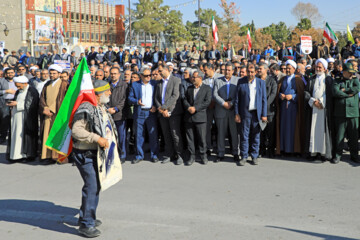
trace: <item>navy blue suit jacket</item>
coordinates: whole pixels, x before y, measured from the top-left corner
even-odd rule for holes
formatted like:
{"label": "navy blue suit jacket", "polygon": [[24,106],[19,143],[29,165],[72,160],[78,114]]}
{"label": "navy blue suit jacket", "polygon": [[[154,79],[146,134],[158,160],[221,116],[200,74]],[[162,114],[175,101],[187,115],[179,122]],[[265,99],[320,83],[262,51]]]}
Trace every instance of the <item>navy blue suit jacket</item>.
{"label": "navy blue suit jacket", "polygon": [[[128,98],[129,103],[133,105],[134,105],[134,109],[133,118],[136,119],[137,119],[141,109],[141,106],[139,105],[138,104],[139,99],[142,99],[142,91],[141,87],[143,84],[142,80],[136,82],[132,82]],[[153,102],[152,106],[155,106],[154,98],[155,94],[155,87],[157,83],[155,80],[151,80],[148,84],[151,84],[153,91]]]}
{"label": "navy blue suit jacket", "polygon": [[[248,77],[244,77],[239,79],[235,101],[235,114],[239,114],[241,119],[252,116],[249,110],[250,95],[250,91],[248,83]],[[261,117],[267,117],[267,99],[266,86],[266,82],[259,78],[255,78],[256,82],[256,105],[258,120],[261,121]]]}

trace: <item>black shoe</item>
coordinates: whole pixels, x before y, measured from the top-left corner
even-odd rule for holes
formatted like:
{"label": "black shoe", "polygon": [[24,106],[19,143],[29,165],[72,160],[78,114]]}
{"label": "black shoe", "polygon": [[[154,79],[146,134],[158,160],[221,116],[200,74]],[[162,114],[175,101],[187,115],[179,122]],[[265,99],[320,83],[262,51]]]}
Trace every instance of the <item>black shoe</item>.
{"label": "black shoe", "polygon": [[156,163],[160,160],[156,157],[154,158],[152,158],[152,162],[155,163]]}
{"label": "black shoe", "polygon": [[[95,222],[95,227],[99,227],[102,223],[102,221],[98,219],[96,219]],[[77,225],[78,224],[79,227],[81,224],[80,220],[79,218]]]}
{"label": "black shoe", "polygon": [[0,138],[0,144],[2,144],[6,142],[6,139],[4,138]]}
{"label": "black shoe", "polygon": [[216,160],[213,161],[216,163],[217,163],[224,160],[224,157],[217,157]]}
{"label": "black shoe", "polygon": [[163,164],[168,163],[172,160],[171,159],[170,157],[165,157],[162,161],[161,163]]}
{"label": "black shoe", "polygon": [[206,152],[207,156],[211,156],[212,151],[211,150],[207,150]]}
{"label": "black shoe", "polygon": [[354,158],[351,158],[351,161],[355,163],[360,163],[360,161],[358,157]]}
{"label": "black shoe", "polygon": [[186,166],[190,166],[195,162],[195,158],[193,157],[191,157],[185,164]]}
{"label": "black shoe", "polygon": [[175,165],[182,165],[183,163],[183,159],[179,156],[178,156],[175,162]]}
{"label": "black shoe", "polygon": [[338,164],[340,162],[341,158],[340,157],[336,157],[332,159],[331,163],[336,164]]}
{"label": "black shoe", "polygon": [[142,159],[134,159],[133,161],[132,159],[132,164],[136,164],[144,160]]}
{"label": "black shoe", "polygon": [[206,165],[208,163],[208,159],[207,159],[206,155],[201,159],[201,163],[204,165]]}
{"label": "black shoe", "polygon": [[89,238],[92,238],[100,236],[101,232],[97,229],[94,227],[90,227],[88,228],[80,226],[78,232],[82,235]]}
{"label": "black shoe", "polygon": [[240,166],[244,166],[247,160],[247,158],[243,158],[237,162],[237,165]]}
{"label": "black shoe", "polygon": [[254,165],[258,165],[258,158],[253,158],[252,161],[253,166]]}
{"label": "black shoe", "polygon": [[43,159],[45,160],[41,160],[41,163],[44,165],[49,165],[54,164],[57,162],[55,160],[51,159]]}
{"label": "black shoe", "polygon": [[124,164],[125,163],[125,159],[121,159],[121,164]]}
{"label": "black shoe", "polygon": [[234,158],[234,162],[238,162],[240,160],[239,155],[235,154],[237,155],[234,155],[233,160]]}

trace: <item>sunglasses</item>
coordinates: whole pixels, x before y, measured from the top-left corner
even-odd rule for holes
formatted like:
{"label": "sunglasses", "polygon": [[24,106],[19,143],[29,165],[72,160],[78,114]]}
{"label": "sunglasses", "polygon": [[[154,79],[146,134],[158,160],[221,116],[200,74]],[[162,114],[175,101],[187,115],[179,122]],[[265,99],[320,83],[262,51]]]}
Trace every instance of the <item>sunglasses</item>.
{"label": "sunglasses", "polygon": [[148,74],[150,75],[143,75],[143,77],[150,77],[152,75]]}
{"label": "sunglasses", "polygon": [[286,70],[286,68],[281,68],[281,70]]}

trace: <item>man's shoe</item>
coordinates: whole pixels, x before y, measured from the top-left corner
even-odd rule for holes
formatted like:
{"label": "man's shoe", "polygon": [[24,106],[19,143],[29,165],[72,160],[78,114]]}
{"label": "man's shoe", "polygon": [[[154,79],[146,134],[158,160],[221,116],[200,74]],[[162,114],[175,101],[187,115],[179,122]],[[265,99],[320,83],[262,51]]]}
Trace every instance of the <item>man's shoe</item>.
{"label": "man's shoe", "polygon": [[258,158],[253,158],[252,161],[253,166],[254,165],[258,165]]}
{"label": "man's shoe", "polygon": [[208,159],[207,159],[206,155],[201,159],[201,163],[204,165],[206,165],[208,163]]}
{"label": "man's shoe", "polygon": [[240,166],[244,166],[247,160],[247,158],[243,158],[237,162],[237,165]]}
{"label": "man's shoe", "polygon": [[354,157],[356,158],[351,158],[351,161],[355,163],[360,163],[360,161],[358,157]]}
{"label": "man's shoe", "polygon": [[160,160],[156,157],[155,157],[151,159],[153,160],[151,161],[154,163],[156,163]]}
{"label": "man's shoe", "polygon": [[331,163],[336,164],[338,164],[339,163],[341,158],[340,157],[336,157],[332,159]]}
{"label": "man's shoe", "polygon": [[94,227],[90,227],[88,228],[80,226],[78,232],[82,235],[89,238],[92,238],[100,236],[101,232],[97,229]]}
{"label": "man's shoe", "polygon": [[193,157],[191,157],[185,164],[186,166],[190,166],[195,162],[195,158]]}
{"label": "man's shoe", "polygon": [[216,160],[213,161],[216,163],[217,163],[224,160],[224,157],[217,157]]}
{"label": "man's shoe", "polygon": [[237,155],[234,155],[233,160],[234,158],[234,162],[238,162],[240,160],[239,155],[235,154]]}
{"label": "man's shoe", "polygon": [[144,160],[142,159],[134,159],[133,161],[132,159],[132,164],[136,164]]}
{"label": "man's shoe", "polygon": [[183,160],[179,155],[175,163],[177,165],[182,165],[183,164]]}
{"label": "man's shoe", "polygon": [[161,163],[163,164],[168,163],[172,160],[171,159],[170,157],[165,157],[162,161]]}
{"label": "man's shoe", "polygon": [[207,156],[211,156],[212,151],[211,150],[207,150],[206,152]]}
{"label": "man's shoe", "polygon": [[[98,219],[96,219],[95,222],[95,227],[99,227],[102,223],[102,221]],[[80,220],[79,218],[77,225],[78,224],[79,227],[81,224]]]}

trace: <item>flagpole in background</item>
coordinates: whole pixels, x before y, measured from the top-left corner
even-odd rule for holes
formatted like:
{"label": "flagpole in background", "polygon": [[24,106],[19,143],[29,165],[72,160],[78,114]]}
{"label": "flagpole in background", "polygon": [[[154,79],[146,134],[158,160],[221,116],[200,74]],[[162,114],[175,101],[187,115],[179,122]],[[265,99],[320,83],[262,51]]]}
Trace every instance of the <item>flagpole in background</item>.
{"label": "flagpole in background", "polygon": [[55,50],[57,46],[57,18],[56,14],[57,16],[56,11],[56,0],[54,0],[54,6],[55,20],[55,27],[54,31],[55,35]]}

